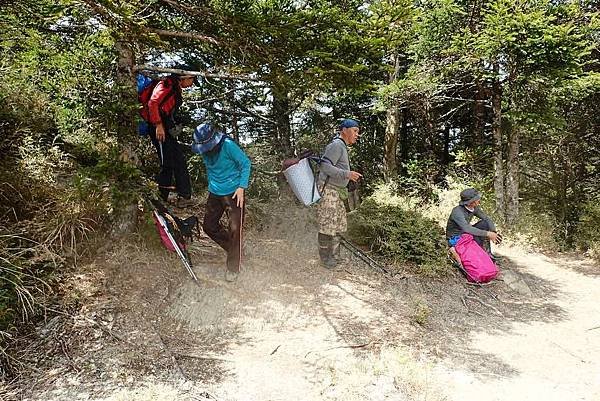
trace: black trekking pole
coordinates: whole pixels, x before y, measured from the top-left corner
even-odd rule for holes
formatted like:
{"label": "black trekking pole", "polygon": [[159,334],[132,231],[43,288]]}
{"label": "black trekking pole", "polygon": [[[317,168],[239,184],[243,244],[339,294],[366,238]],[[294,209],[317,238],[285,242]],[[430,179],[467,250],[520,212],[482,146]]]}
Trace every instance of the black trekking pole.
{"label": "black trekking pole", "polygon": [[385,274],[390,275],[390,272],[385,268],[369,256],[363,251],[357,247],[344,237],[340,235],[341,242],[351,253],[359,257],[360,259],[371,267],[374,267],[380,270]]}

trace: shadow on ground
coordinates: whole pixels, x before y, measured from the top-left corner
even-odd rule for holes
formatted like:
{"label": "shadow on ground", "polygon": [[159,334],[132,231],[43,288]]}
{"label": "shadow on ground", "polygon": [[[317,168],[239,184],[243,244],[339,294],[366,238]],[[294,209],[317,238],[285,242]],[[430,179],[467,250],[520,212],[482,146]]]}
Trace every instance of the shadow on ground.
{"label": "shadow on ground", "polygon": [[[518,371],[492,354],[470,347],[470,338],[476,333],[507,333],[518,322],[555,322],[565,319],[565,313],[554,301],[561,295],[556,284],[529,274],[511,258],[504,258],[501,268],[512,272],[527,284],[530,294],[516,292],[500,279],[485,287],[471,285],[456,271],[443,278],[429,279],[408,274],[391,278],[373,270],[348,252],[343,255],[348,259],[340,272],[324,270],[317,262],[314,209],[293,206],[290,199],[285,198],[269,209],[272,215],[262,230],[248,234],[244,268],[237,282],[230,285],[223,280],[224,258],[222,251],[204,238],[190,249],[200,283],[193,283],[176,257],[141,237],[127,239],[98,256],[89,269],[101,269],[104,273],[91,300],[82,300],[80,313],[95,321],[101,329],[81,331],[64,355],[58,354],[39,367],[39,373],[32,380],[46,387],[84,388],[98,398],[121,386],[131,386],[139,379],[150,376],[166,382],[181,381],[213,386],[236,381],[236,375],[245,374],[248,380],[266,375],[270,368],[286,377],[302,376],[306,379],[296,384],[300,388],[307,385],[331,390],[331,372],[343,365],[356,365],[358,373],[362,368],[359,362],[389,347],[408,347],[420,354],[446,359],[475,373],[507,376],[518,375]],[[69,367],[56,374],[51,370],[62,364]],[[29,399],[38,399],[41,390],[38,386]],[[398,389],[395,381],[388,386],[390,394]],[[52,395],[51,389],[40,394]]]}

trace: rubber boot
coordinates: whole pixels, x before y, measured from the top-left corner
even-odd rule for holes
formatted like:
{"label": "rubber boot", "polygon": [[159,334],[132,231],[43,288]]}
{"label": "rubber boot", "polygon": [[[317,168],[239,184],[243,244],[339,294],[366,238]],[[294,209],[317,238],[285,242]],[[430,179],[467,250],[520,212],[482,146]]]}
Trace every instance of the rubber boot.
{"label": "rubber boot", "polygon": [[332,269],[336,266],[336,262],[334,258],[333,251],[333,245],[334,237],[332,236],[321,233],[318,233],[319,254],[322,265],[328,269]]}
{"label": "rubber boot", "polygon": [[332,249],[332,254],[335,260],[339,260],[340,250],[340,237],[337,235],[333,236],[332,237],[331,245]]}
{"label": "rubber boot", "polygon": [[337,264],[344,263],[348,261],[347,258],[341,256],[341,236],[339,235],[335,235],[334,237],[333,235],[332,247],[332,251],[333,257]]}

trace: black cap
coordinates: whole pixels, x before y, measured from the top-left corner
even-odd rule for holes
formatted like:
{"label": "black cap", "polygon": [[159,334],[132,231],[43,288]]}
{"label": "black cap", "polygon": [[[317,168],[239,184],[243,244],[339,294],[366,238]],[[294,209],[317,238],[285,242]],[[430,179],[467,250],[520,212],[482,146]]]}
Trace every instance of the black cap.
{"label": "black cap", "polygon": [[481,198],[481,194],[480,192],[473,188],[467,188],[460,193],[460,197],[461,199],[459,203],[461,205],[466,205],[474,201],[482,199]]}

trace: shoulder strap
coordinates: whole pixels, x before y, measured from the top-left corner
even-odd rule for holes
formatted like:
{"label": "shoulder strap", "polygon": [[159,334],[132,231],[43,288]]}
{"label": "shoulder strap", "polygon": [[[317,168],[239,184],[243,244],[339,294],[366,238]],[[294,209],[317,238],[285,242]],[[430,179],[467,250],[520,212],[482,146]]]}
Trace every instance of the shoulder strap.
{"label": "shoulder strap", "polygon": [[164,97],[159,104],[159,107],[163,107],[162,106],[170,97],[176,95],[177,93],[177,89],[175,88],[175,84],[174,79],[170,77],[163,80],[163,82],[168,85],[168,86],[171,90],[168,92],[167,96]]}

